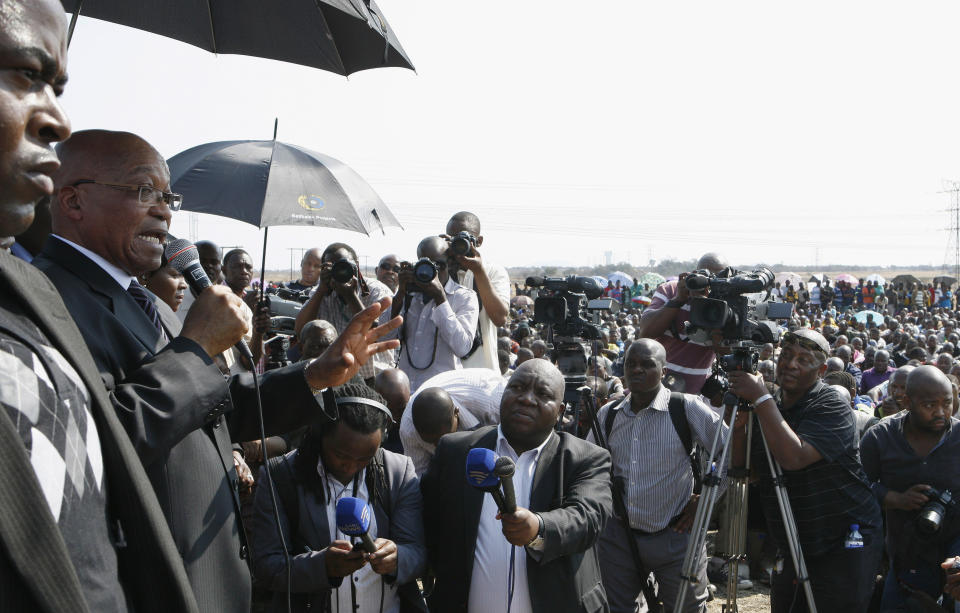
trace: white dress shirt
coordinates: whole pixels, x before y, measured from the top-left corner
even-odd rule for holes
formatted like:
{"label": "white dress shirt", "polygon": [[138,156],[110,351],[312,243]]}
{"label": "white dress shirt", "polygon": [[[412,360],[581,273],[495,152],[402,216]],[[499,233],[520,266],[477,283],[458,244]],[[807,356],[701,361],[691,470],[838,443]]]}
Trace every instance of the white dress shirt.
{"label": "white dress shirt", "polygon": [[[482,340],[482,344],[477,351],[463,362],[464,368],[488,368],[499,372],[499,364],[497,352],[497,327],[490,319],[487,308],[480,309],[478,323]],[[508,305],[510,297],[510,284],[509,275],[504,267],[491,263],[484,259],[483,266],[495,294]],[[461,285],[470,289],[474,289],[474,275],[472,271],[463,271],[460,281]]]}
{"label": "white dress shirt", "polygon": [[[498,510],[492,496],[485,494],[479,522],[468,604],[468,613],[506,613],[508,609],[511,549],[514,549],[514,590],[510,613],[532,613],[532,607],[527,579],[527,548],[515,547],[508,542],[502,532],[501,522],[496,519]],[[536,448],[526,451],[518,456],[503,434],[502,429],[498,426],[498,438],[495,452],[500,456],[506,456],[513,460],[516,466],[513,482],[518,507],[529,508],[530,495],[537,465],[541,453],[552,433]]]}
{"label": "white dress shirt", "polygon": [[[475,292],[462,286],[451,278],[444,286],[446,300],[438,305],[432,301],[425,303],[423,293],[413,294],[408,307],[402,311],[404,322],[403,327],[389,336],[396,339],[403,330],[404,336],[400,350],[399,368],[406,373],[410,381],[410,390],[416,390],[426,380],[439,373],[462,368],[460,356],[465,355],[471,348],[475,334],[478,318],[478,300]],[[381,318],[381,323],[388,321],[390,314],[388,310]]]}
{"label": "white dress shirt", "polygon": [[405,455],[411,458],[417,475],[421,476],[426,470],[435,451],[435,445],[425,442],[417,432],[413,422],[412,411],[413,402],[423,389],[438,387],[444,389],[450,396],[454,404],[459,410],[459,431],[466,431],[482,425],[492,425],[500,422],[500,402],[507,380],[495,372],[485,368],[466,368],[466,369],[447,371],[429,379],[412,395],[405,408],[400,423],[399,432]]}
{"label": "white dress shirt", "polygon": [[[331,592],[332,613],[399,613],[400,605],[397,582],[389,584],[378,574],[373,571],[368,563],[344,579],[339,588],[333,588]],[[369,496],[365,481],[365,468],[357,476],[357,494],[353,493],[354,483],[342,484],[331,474],[326,474],[321,460],[318,464],[317,471],[326,487],[326,509],[330,540],[344,540],[353,542],[353,538],[339,531],[336,524],[336,502],[343,497],[356,497],[369,503]],[[371,512],[369,534],[372,540],[377,540],[376,515]],[[357,609],[353,608],[350,582],[355,585]],[[381,596],[383,605],[381,610]]]}
{"label": "white dress shirt", "polygon": [[136,280],[134,276],[111,263],[98,254],[86,248],[56,234],[52,234],[53,237],[69,245],[90,259],[102,269],[119,284],[121,288],[125,291],[130,287],[130,284]]}

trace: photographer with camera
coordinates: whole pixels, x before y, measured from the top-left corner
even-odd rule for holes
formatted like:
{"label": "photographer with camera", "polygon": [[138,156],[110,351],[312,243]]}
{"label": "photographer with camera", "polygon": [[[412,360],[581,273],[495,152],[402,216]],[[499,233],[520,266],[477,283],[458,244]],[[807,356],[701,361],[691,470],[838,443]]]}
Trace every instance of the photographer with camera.
{"label": "photographer with camera", "polygon": [[[687,288],[685,281],[689,273],[682,273],[677,281],[671,281],[658,286],[650,305],[642,314],[638,327],[639,337],[654,339],[666,349],[666,370],[685,379],[687,393],[697,394],[705,381],[711,374],[715,353],[711,344],[704,345],[689,339],[686,330],[686,324],[689,320],[690,309],[689,302],[692,297],[706,295],[708,290],[692,291]],[[717,274],[726,268],[726,261],[716,253],[706,253],[697,261],[697,269]]]}
{"label": "photographer with camera", "polygon": [[[365,279],[360,272],[357,255],[353,248],[344,243],[332,243],[321,253],[319,279],[316,290],[297,315],[294,331],[298,337],[306,323],[316,319],[322,319],[333,325],[339,335],[344,331],[354,315],[375,302],[392,295],[387,287],[375,279]],[[388,353],[377,355],[361,367],[359,374],[372,388],[376,373],[392,366],[392,356]]]}
{"label": "photographer with camera", "polygon": [[403,262],[399,276],[399,284],[390,315],[383,315],[385,321],[399,314],[403,314],[403,326],[395,333],[400,339],[399,362],[398,367],[406,373],[410,381],[410,390],[416,390],[426,380],[439,373],[463,368],[461,360],[471,349],[477,327],[479,306],[476,293],[462,286],[450,276],[448,268],[449,243],[441,237],[431,236],[422,240],[417,249],[418,261],[414,264]]}
{"label": "photographer with camera", "polygon": [[478,334],[471,348],[472,353],[463,357],[464,368],[489,368],[499,372],[497,352],[497,327],[505,325],[509,311],[510,287],[508,274],[505,268],[482,258],[478,250],[483,244],[480,221],[473,213],[462,211],[453,215],[447,223],[445,236],[451,241],[448,261],[451,276],[464,287],[476,292],[479,303]]}
{"label": "photographer with camera", "polygon": [[960,493],[960,466],[956,463],[960,453],[960,421],[952,417],[953,393],[951,383],[941,371],[933,366],[925,365],[914,369],[907,378],[903,412],[883,420],[867,432],[861,444],[861,460],[876,496],[886,509],[886,542],[890,565],[883,593],[882,610],[905,610],[912,591],[920,591],[936,599],[941,592],[943,575],[939,564],[945,557],[960,555],[960,516],[952,499],[954,491]]}
{"label": "photographer with camera", "polygon": [[[789,545],[764,444],[783,471],[785,485],[817,610],[863,612],[871,597],[882,550],[880,510],[859,460],[856,424],[850,405],[836,390],[821,381],[831,347],[820,333],[806,328],[784,333],[775,374],[780,388],[777,399],[770,394],[761,376],[742,370],[727,371],[731,392],[752,404],[763,435],[753,432],[750,464],[759,480],[758,486],[770,534],[782,554],[786,554]],[[775,613],[807,610],[806,595],[798,582],[791,556],[785,556],[782,570],[771,577],[771,610]],[[743,468],[746,456],[746,421],[750,413],[742,412],[733,427],[732,466]]]}

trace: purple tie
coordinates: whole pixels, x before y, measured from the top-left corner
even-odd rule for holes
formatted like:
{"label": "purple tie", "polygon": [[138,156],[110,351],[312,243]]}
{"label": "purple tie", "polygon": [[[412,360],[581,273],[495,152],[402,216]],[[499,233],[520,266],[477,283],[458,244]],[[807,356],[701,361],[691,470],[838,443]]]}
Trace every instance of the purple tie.
{"label": "purple tie", "polygon": [[136,303],[145,313],[159,332],[162,338],[167,338],[161,323],[159,314],[150,296],[144,288],[137,281],[133,280],[127,290]]}

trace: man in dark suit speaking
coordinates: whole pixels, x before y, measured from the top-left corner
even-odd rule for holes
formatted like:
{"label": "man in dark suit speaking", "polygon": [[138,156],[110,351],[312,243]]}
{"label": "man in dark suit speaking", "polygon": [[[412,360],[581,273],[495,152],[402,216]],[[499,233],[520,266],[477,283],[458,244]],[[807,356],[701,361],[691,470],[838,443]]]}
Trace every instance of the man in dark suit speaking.
{"label": "man in dark suit speaking", "polygon": [[[612,510],[609,452],[566,433],[555,433],[553,429],[563,412],[564,379],[558,370],[546,360],[533,359],[517,368],[502,395],[500,425],[444,435],[422,481],[425,526],[429,560],[438,580],[429,602],[431,610],[494,613],[554,613],[558,611],[596,612],[609,610],[593,548]],[[516,512],[499,516],[493,498],[467,484],[465,467],[468,454],[472,448],[487,448],[514,461],[516,468],[513,478],[517,507]]]}
{"label": "man in dark suit speaking", "polygon": [[[62,166],[56,174],[52,212],[53,234],[34,263],[49,276],[67,303],[89,347],[118,416],[134,444],[159,499],[202,611],[247,612],[250,606],[250,580],[239,521],[236,474],[230,443],[260,438],[256,395],[250,373],[225,379],[211,358],[234,345],[247,330],[240,300],[225,286],[212,286],[202,291],[182,324],[166,304],[154,302],[134,277],[159,267],[172,209],[179,205],[178,196],[169,192],[169,171],[164,159],[148,142],[132,134],[94,130],[77,133],[58,147]],[[315,392],[348,380],[373,353],[395,347],[396,343],[375,343],[379,335],[400,325],[398,320],[372,330],[376,316],[389,304],[389,299],[360,312],[334,344],[318,359],[277,370],[261,377],[266,434],[280,434],[336,413],[334,407],[324,407]]]}

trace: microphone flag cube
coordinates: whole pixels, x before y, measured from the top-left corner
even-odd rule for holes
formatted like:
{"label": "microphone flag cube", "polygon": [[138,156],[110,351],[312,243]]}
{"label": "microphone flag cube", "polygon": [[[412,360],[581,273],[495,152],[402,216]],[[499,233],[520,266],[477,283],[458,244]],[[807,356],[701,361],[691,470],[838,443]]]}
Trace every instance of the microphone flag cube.
{"label": "microphone flag cube", "polygon": [[338,529],[343,533],[350,536],[360,536],[368,532],[370,525],[371,508],[365,501],[352,497],[343,497],[337,501],[336,508],[336,522]]}
{"label": "microphone flag cube", "polygon": [[496,464],[496,455],[492,450],[484,448],[474,448],[469,451],[466,462],[466,477],[469,484],[474,487],[484,489],[496,487],[499,485],[499,478],[494,472]]}

